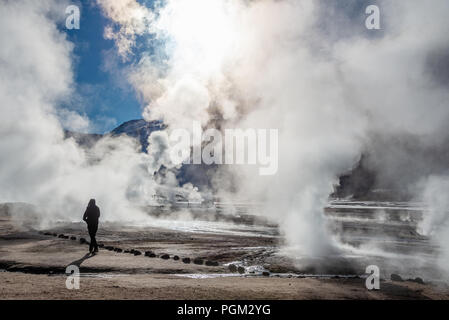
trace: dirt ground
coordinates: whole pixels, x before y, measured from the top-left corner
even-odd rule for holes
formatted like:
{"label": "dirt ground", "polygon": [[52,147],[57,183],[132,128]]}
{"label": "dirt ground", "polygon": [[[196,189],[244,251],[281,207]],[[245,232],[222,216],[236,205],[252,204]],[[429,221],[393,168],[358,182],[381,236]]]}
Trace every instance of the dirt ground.
{"label": "dirt ground", "polygon": [[401,283],[383,282],[379,291],[369,291],[365,288],[363,279],[328,279],[296,278],[277,278],[271,277],[263,278],[227,277],[204,279],[190,279],[171,275],[159,274],[117,276],[105,277],[81,277],[79,290],[68,290],[65,285],[66,277],[62,275],[51,276],[16,272],[1,272],[0,277],[0,299],[7,299],[224,299],[228,300],[251,299],[448,299],[449,295],[440,290],[427,285],[405,282]]}
{"label": "dirt ground", "polygon": [[[224,299],[228,300],[247,299],[449,299],[449,288],[431,283],[421,284],[409,281],[397,282],[382,279],[379,290],[370,291],[365,288],[365,279],[358,277],[316,277],[285,273],[291,269],[287,264],[282,268],[278,265],[265,267],[272,268],[269,275],[246,271],[242,274],[230,269],[228,264],[236,260],[257,261],[280,241],[276,235],[268,236],[237,234],[192,233],[155,228],[137,229],[133,228],[114,230],[114,225],[105,225],[99,233],[99,240],[104,246],[97,255],[87,255],[88,245],[80,243],[80,238],[85,236],[85,226],[81,224],[62,224],[47,230],[35,230],[4,215],[0,217],[0,299]],[[81,274],[79,291],[66,289],[66,268],[69,264],[79,266]],[[118,248],[123,252],[105,250],[107,246]],[[140,256],[129,253],[131,249],[141,251]],[[144,256],[146,251],[155,253],[155,257]],[[191,259],[190,263],[181,262],[186,256]],[[195,258],[202,260],[200,264],[192,263]],[[66,240],[58,235],[70,236]],[[273,268],[284,273],[274,273]],[[161,258],[168,253],[169,259]],[[219,265],[211,266],[210,262]]]}

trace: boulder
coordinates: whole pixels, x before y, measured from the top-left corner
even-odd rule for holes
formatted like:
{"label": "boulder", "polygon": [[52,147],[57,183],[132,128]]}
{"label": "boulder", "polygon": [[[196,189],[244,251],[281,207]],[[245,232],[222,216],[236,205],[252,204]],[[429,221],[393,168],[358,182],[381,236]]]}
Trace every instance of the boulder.
{"label": "boulder", "polygon": [[174,257],[173,255],[173,260],[178,261],[180,259],[179,256],[175,255]]}
{"label": "boulder", "polygon": [[418,277],[414,278],[416,279],[409,279],[409,281],[414,282],[420,284],[425,284],[422,278]]}
{"label": "boulder", "polygon": [[136,250],[135,249],[133,254],[136,256],[143,254],[139,251],[137,250]]}
{"label": "boulder", "polygon": [[71,236],[70,238],[71,240],[75,240],[78,239],[74,236]]}
{"label": "boulder", "polygon": [[80,244],[85,244],[87,242],[85,238],[80,238],[79,242],[80,240]]}
{"label": "boulder", "polygon": [[60,234],[59,233],[58,238],[63,238],[66,236],[64,234]]}
{"label": "boulder", "polygon": [[230,264],[228,267],[231,272],[237,272],[237,268],[234,264]]}
{"label": "boulder", "polygon": [[189,258],[183,258],[182,261],[183,263],[190,264],[191,263],[191,259]]}
{"label": "boulder", "polygon": [[167,254],[163,254],[163,256],[162,254],[160,258],[166,260],[170,258],[171,257]]}
{"label": "boulder", "polygon": [[391,277],[390,277],[392,281],[395,281],[402,282],[403,280],[401,276],[397,274],[391,274]]}
{"label": "boulder", "polygon": [[245,268],[241,266],[240,265],[237,269],[237,270],[240,274],[244,274],[245,272]]}
{"label": "boulder", "polygon": [[206,266],[217,266],[219,265],[218,262],[214,261],[207,260],[205,263]]}
{"label": "boulder", "polygon": [[53,233],[45,232],[44,235],[49,236],[53,235],[51,234]]}
{"label": "boulder", "polygon": [[193,260],[193,263],[198,265],[202,265],[203,263],[203,259],[197,258]]}
{"label": "boulder", "polygon": [[267,277],[270,276],[270,272],[266,271],[264,271],[263,270],[262,275]]}
{"label": "boulder", "polygon": [[105,247],[104,246],[104,245],[105,244],[101,243],[97,245],[101,248]]}

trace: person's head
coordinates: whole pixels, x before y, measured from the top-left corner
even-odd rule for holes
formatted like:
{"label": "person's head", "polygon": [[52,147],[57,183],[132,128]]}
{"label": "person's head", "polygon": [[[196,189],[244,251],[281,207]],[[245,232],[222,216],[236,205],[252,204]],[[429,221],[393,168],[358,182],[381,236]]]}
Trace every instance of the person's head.
{"label": "person's head", "polygon": [[89,203],[88,204],[89,207],[95,206],[96,204],[95,199],[90,199]]}

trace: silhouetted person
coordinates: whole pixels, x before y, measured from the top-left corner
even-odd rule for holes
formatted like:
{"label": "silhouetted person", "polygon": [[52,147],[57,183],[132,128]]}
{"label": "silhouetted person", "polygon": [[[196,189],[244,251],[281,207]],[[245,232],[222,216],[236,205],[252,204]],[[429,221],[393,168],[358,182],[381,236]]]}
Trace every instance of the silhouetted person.
{"label": "silhouetted person", "polygon": [[95,238],[98,228],[98,224],[100,215],[100,211],[99,207],[95,204],[95,199],[91,199],[89,202],[85,212],[83,216],[83,220],[87,223],[89,235],[91,240],[90,243],[89,252],[97,253],[98,251],[98,246]]}

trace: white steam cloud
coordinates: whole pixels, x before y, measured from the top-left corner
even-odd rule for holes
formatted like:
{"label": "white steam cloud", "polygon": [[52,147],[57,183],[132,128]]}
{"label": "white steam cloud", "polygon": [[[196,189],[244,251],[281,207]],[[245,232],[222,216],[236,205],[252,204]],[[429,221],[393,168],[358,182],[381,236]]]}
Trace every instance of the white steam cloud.
{"label": "white steam cloud", "polygon": [[422,234],[430,237],[442,249],[438,258],[438,263],[442,270],[449,272],[449,197],[445,192],[449,187],[449,175],[444,176],[431,176],[422,181],[422,186],[423,192],[420,200],[423,200],[426,207],[427,211],[418,227],[418,231]]}
{"label": "white steam cloud", "polygon": [[83,210],[90,198],[95,197],[102,206],[104,220],[118,220],[135,219],[140,212],[139,206],[146,204],[151,200],[157,186],[153,178],[154,173],[159,167],[148,154],[140,153],[140,148],[134,140],[124,137],[103,139],[87,152],[79,147],[73,139],[65,139],[60,121],[68,128],[83,129],[89,125],[88,120],[73,112],[58,107],[68,100],[73,92],[72,53],[73,46],[57,28],[57,22],[61,20],[64,9],[63,3],[49,0],[40,2],[23,0],[19,1],[1,1],[0,6],[0,93],[1,100],[0,135],[0,202],[20,201],[35,204],[45,213],[46,223],[54,218],[79,220]]}
{"label": "white steam cloud", "polygon": [[[350,168],[374,136],[390,137],[405,134],[419,135],[421,143],[432,144],[447,133],[445,129],[449,114],[449,92],[443,71],[428,62],[449,48],[447,37],[449,1],[437,0],[431,4],[420,1],[378,1],[381,11],[383,29],[381,33],[358,32],[361,26],[345,24],[342,38],[324,31],[324,26],[339,28],[327,20],[327,15],[337,10],[326,1],[170,0],[157,2],[151,10],[135,0],[96,0],[111,23],[104,32],[106,38],[115,40],[119,57],[131,59],[137,41],[141,38],[153,46],[132,67],[128,79],[146,103],[144,119],[163,119],[169,130],[179,128],[190,129],[193,121],[200,121],[203,127],[236,128],[279,128],[279,173],[273,176],[258,176],[257,168],[238,166],[217,169],[214,187],[222,194],[236,193],[242,198],[262,201],[266,204],[262,213],[278,221],[288,243],[298,254],[324,255],[339,249],[326,230],[323,209],[340,173]],[[29,1],[7,1],[0,4],[0,81],[1,112],[0,143],[0,200],[31,201],[54,213],[64,211],[67,215],[78,214],[87,199],[94,194],[111,218],[124,219],[138,211],[134,206],[151,197],[158,185],[152,175],[162,165],[171,166],[167,153],[170,147],[165,134],[160,132],[150,136],[150,154],[137,153],[138,147],[129,139],[104,139],[88,155],[71,140],[65,140],[58,118],[62,113],[76,128],[88,125],[78,117],[58,109],[57,104],[71,94],[72,81],[71,58],[72,46],[56,28],[48,13],[55,2],[46,0],[46,6]],[[384,157],[377,166],[387,171],[400,161],[399,157]],[[440,221],[439,214],[426,222],[426,230]],[[172,177],[162,183],[176,187],[177,181]]]}
{"label": "white steam cloud", "polygon": [[[446,15],[449,5],[446,1],[435,1],[430,5],[417,1],[400,2],[381,1],[383,32],[379,35],[349,30],[360,30],[360,26],[344,24],[344,37],[336,38],[334,33],[326,34],[320,26],[341,27],[326,20],[338,9],[327,1],[280,1],[200,0],[188,1],[167,0],[147,15],[147,8],[135,2],[129,12],[123,11],[121,17],[116,17],[117,8],[131,1],[99,1],[108,17],[120,26],[115,37],[120,52],[126,32],[121,29],[129,24],[131,14],[138,6],[147,30],[135,32],[162,43],[155,52],[144,55],[130,75],[130,80],[148,103],[144,113],[147,119],[162,119],[172,128],[190,128],[192,120],[200,121],[205,127],[219,123],[220,127],[259,128],[279,128],[280,154],[279,173],[272,177],[259,177],[252,168],[233,167],[229,170],[237,179],[236,187],[238,196],[267,201],[265,213],[279,222],[289,243],[305,254],[324,254],[335,248],[325,230],[322,210],[340,173],[351,167],[373,135],[393,136],[403,134],[413,134],[429,139],[439,134],[449,116],[447,87],[434,84],[425,66],[429,53],[447,45],[446,31],[448,26]],[[226,185],[226,176],[219,167],[217,185]],[[385,158],[383,165],[389,167],[398,160]],[[429,24],[423,17],[433,17]]]}

